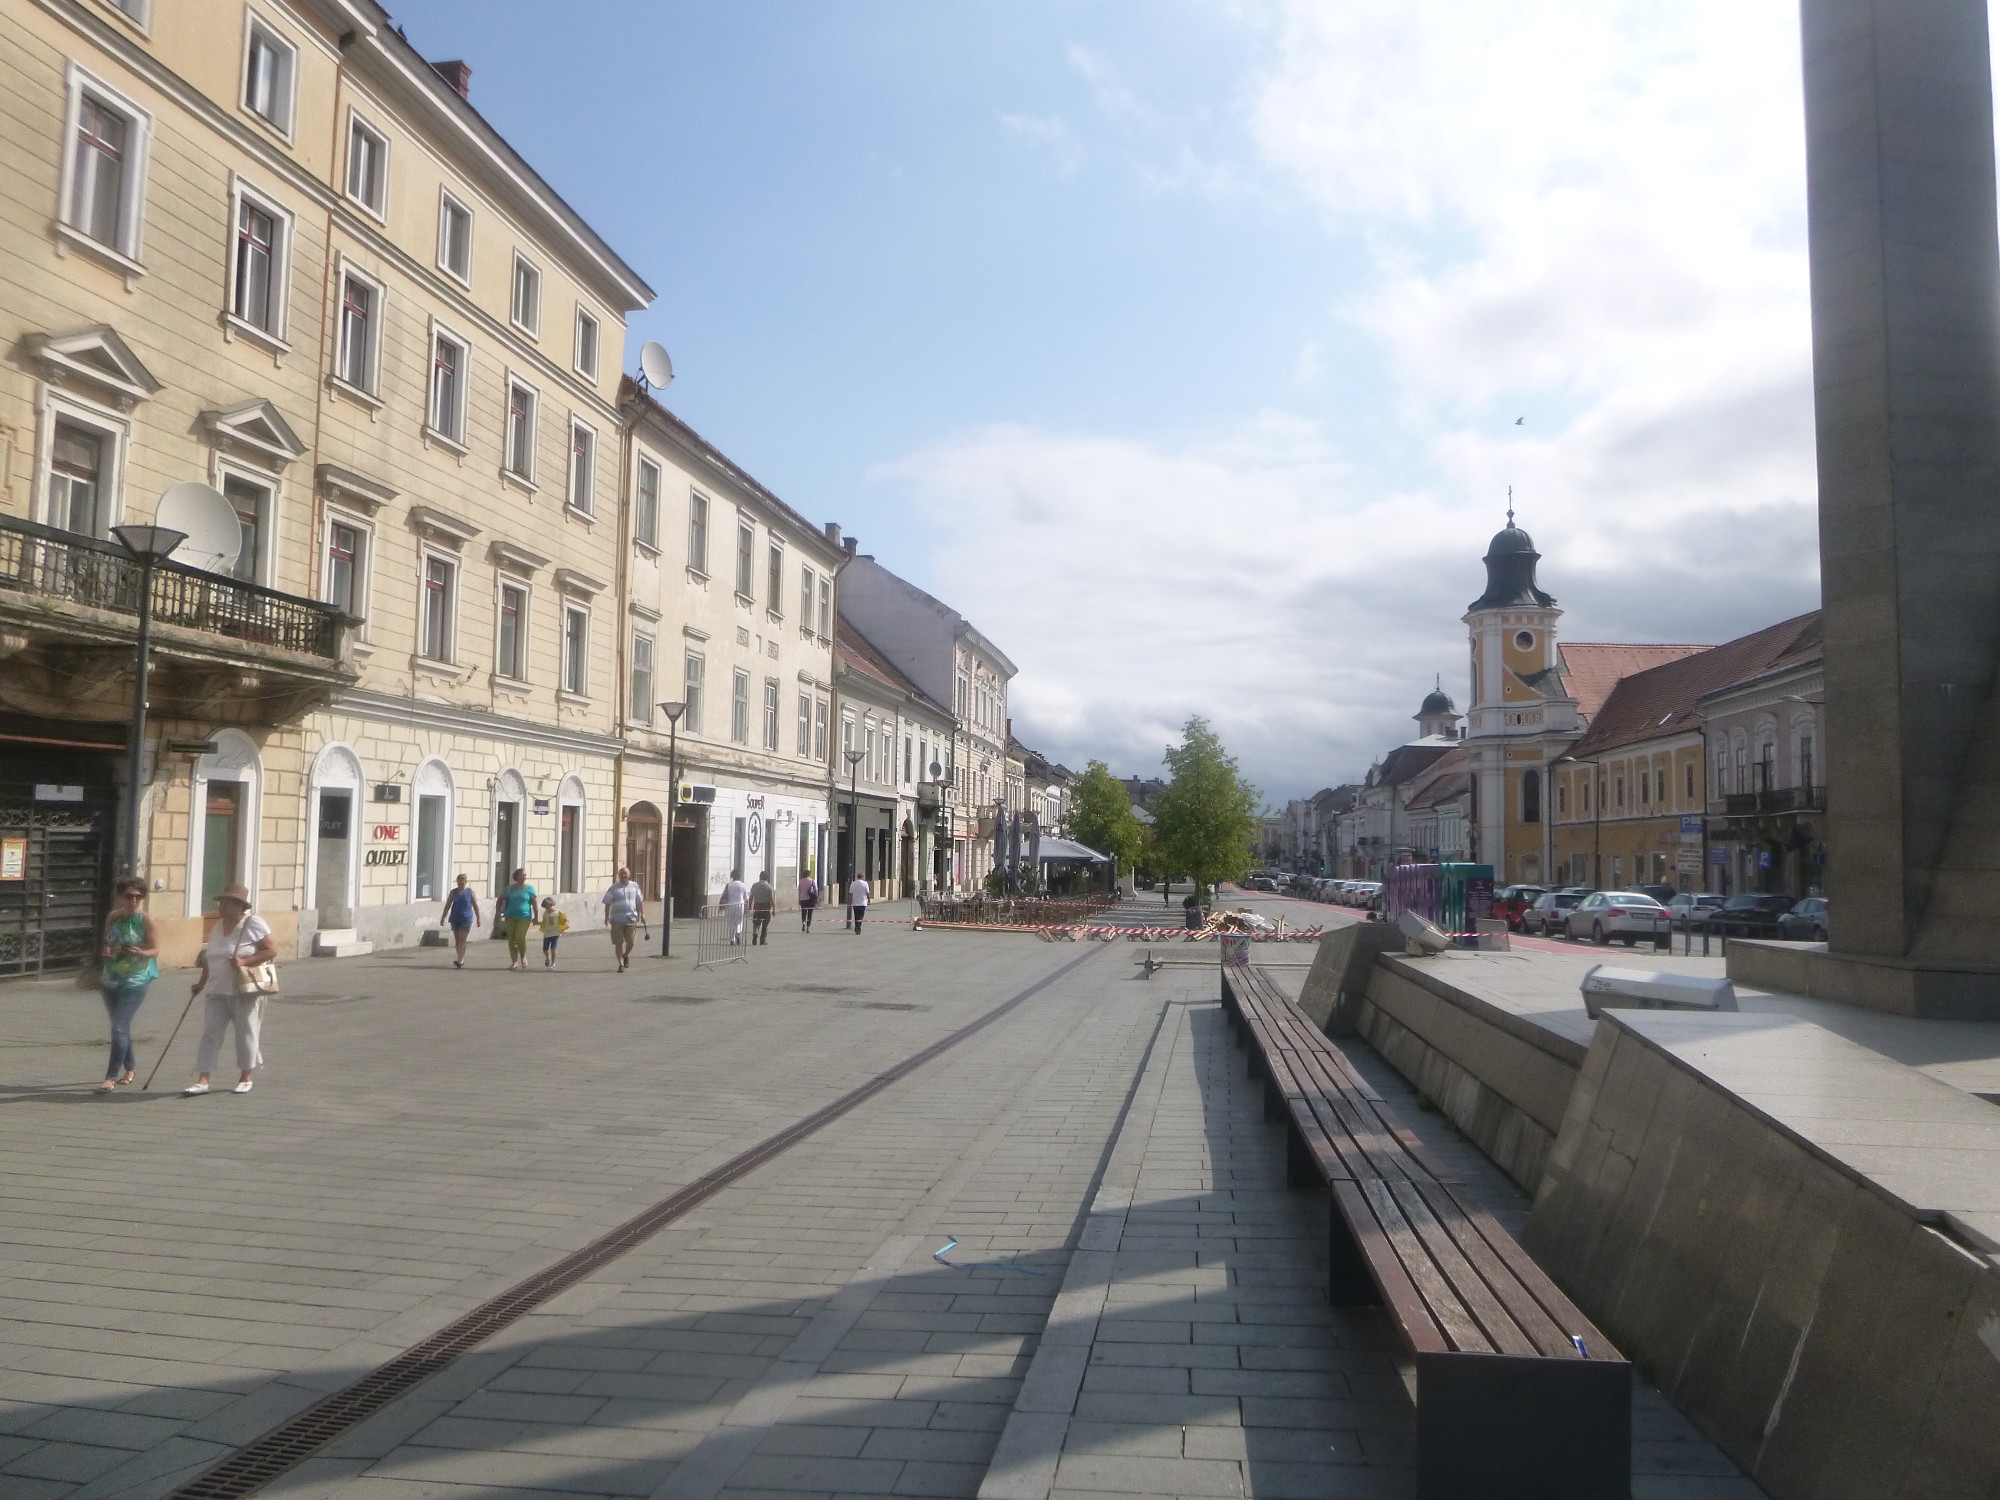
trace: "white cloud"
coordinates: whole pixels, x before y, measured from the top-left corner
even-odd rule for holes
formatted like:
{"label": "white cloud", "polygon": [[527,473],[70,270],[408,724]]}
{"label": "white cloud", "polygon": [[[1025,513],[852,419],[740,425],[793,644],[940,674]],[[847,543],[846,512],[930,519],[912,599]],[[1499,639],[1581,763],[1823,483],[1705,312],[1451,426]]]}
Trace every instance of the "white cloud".
{"label": "white cloud", "polygon": [[[1796,7],[1738,0],[1519,0],[1514,5],[1411,5],[1402,0],[1276,0],[1238,12],[1262,49],[1233,101],[1233,128],[1181,133],[1099,52],[1070,54],[1141,181],[1213,199],[1230,183],[1319,214],[1331,241],[1366,252],[1338,316],[1375,346],[1388,381],[1368,422],[1269,412],[1175,441],[1001,426],[939,439],[882,471],[911,491],[943,534],[933,586],[989,628],[1022,665],[1015,705],[1022,736],[1072,763],[1092,753],[1144,774],[1188,712],[1209,713],[1268,795],[1281,798],[1354,776],[1403,734],[1435,671],[1462,700],[1466,651],[1459,616],[1482,582],[1479,559],[1511,483],[1544,556],[1542,581],[1566,607],[1565,638],[1720,640],[1813,606],[1817,572]],[[1294,369],[1273,374],[1304,402],[1327,355],[1304,335]]]}
{"label": "white cloud", "polygon": [[1080,169],[1087,159],[1085,151],[1061,117],[1056,115],[1003,114],[1000,118],[1004,129],[1047,149],[1059,173],[1069,175]]}

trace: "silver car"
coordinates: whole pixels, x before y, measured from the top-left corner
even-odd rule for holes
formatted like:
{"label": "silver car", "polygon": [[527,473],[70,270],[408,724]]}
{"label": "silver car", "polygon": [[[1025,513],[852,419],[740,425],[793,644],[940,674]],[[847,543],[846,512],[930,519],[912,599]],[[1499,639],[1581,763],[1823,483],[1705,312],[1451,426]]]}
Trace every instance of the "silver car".
{"label": "silver car", "polygon": [[1605,892],[1599,891],[1587,896],[1567,913],[1564,922],[1565,935],[1574,940],[1586,937],[1601,946],[1615,939],[1630,947],[1642,938],[1650,940],[1667,931],[1668,911],[1652,896],[1630,891]]}

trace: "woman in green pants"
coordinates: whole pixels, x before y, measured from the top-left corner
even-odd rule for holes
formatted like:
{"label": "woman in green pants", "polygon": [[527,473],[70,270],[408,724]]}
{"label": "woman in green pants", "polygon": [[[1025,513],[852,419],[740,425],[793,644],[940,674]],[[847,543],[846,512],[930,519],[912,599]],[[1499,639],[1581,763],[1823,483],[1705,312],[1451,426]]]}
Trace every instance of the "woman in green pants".
{"label": "woman in green pants", "polygon": [[511,970],[525,970],[529,935],[537,915],[537,892],[528,883],[528,874],[524,867],[513,871],[511,883],[502,891],[501,912],[508,944]]}

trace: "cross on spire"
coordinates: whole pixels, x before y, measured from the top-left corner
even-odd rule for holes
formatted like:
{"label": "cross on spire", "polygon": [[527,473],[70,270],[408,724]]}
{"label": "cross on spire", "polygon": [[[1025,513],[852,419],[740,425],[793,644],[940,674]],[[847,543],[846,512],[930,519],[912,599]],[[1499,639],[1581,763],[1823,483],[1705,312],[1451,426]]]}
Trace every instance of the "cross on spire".
{"label": "cross on spire", "polygon": [[1507,510],[1507,522],[1510,529],[1514,524],[1514,512],[1513,493],[1511,483],[1507,488],[1508,505]]}

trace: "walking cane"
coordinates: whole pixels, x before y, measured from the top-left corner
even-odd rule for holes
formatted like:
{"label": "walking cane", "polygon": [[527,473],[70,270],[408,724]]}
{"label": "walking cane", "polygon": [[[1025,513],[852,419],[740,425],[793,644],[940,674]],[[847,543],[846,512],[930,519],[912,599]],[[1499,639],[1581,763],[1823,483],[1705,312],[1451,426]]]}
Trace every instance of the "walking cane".
{"label": "walking cane", "polygon": [[172,1031],[167,1042],[156,1060],[155,1064],[142,1087],[142,1092],[150,1091],[151,1085],[191,1008],[193,1001],[202,991],[197,987],[192,989],[186,1006]]}

